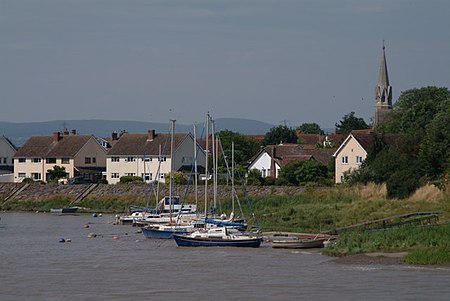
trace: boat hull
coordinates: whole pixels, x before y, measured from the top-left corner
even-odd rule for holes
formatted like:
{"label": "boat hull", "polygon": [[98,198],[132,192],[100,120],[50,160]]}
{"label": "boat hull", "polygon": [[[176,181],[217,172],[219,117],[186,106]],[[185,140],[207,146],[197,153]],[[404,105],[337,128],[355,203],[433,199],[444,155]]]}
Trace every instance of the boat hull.
{"label": "boat hull", "polygon": [[260,247],[262,240],[261,238],[241,239],[231,239],[209,238],[196,238],[188,237],[181,235],[173,235],[173,239],[174,238],[178,246],[183,247],[247,247],[256,248]]}
{"label": "boat hull", "polygon": [[295,249],[314,248],[322,248],[323,246],[324,241],[329,240],[326,238],[319,238],[321,239],[317,239],[295,240],[274,240],[272,243],[272,247],[275,248]]}
{"label": "boat hull", "polygon": [[189,232],[185,229],[180,229],[162,230],[143,227],[142,230],[143,235],[147,238],[152,239],[172,239],[175,233],[176,234],[181,235],[186,234]]}
{"label": "boat hull", "polygon": [[51,208],[50,211],[51,213],[64,214],[73,214],[77,212],[79,208],[77,207],[65,207],[63,208]]}

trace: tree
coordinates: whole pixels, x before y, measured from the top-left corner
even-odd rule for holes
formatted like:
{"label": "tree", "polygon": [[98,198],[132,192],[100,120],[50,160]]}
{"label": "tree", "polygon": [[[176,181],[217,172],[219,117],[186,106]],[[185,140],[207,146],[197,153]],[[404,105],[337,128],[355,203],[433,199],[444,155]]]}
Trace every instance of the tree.
{"label": "tree", "polygon": [[353,130],[367,129],[371,127],[365,122],[363,118],[359,118],[355,116],[355,112],[351,112],[351,113],[345,115],[338,125],[338,123],[335,124],[337,132],[344,135],[345,136],[347,135]]}
{"label": "tree", "polygon": [[[173,174],[173,184],[178,185],[183,185],[187,183],[187,179],[186,175],[182,172],[178,171],[175,171]],[[170,184],[170,178],[171,176],[169,172],[165,178],[165,184]]]}
{"label": "tree", "polygon": [[274,127],[269,130],[270,131],[266,133],[263,143],[265,145],[274,145],[282,143],[297,143],[297,135],[295,129],[288,127],[284,125],[279,125],[281,126]]}
{"label": "tree", "polygon": [[448,89],[430,86],[428,87],[412,89],[402,92],[394,106],[394,109],[392,113],[388,115],[385,121],[377,127],[377,130],[392,133],[405,133],[415,131],[423,131],[432,120],[441,112],[448,112],[450,93]]}
{"label": "tree", "polygon": [[[376,127],[374,139],[366,159],[363,163],[360,170],[351,174],[349,178],[351,182],[365,183],[370,181],[378,183],[386,182],[388,196],[392,198],[404,198],[413,193],[422,183],[432,183],[443,189],[446,177],[450,171],[450,117],[450,93],[447,88],[426,87],[402,92],[394,108],[393,112],[388,115],[384,122]],[[383,137],[385,133],[396,133],[398,138],[395,143],[389,145],[384,142]]]}
{"label": "tree", "polygon": [[67,174],[65,170],[65,167],[63,167],[55,165],[52,169],[47,170],[47,171],[49,175],[49,181],[51,182],[55,182],[60,179],[63,178],[67,177]]}
{"label": "tree", "polygon": [[309,161],[304,161],[300,163],[298,167],[294,173],[297,180],[300,185],[304,185],[308,183],[326,184],[328,176],[328,171],[327,167],[323,165],[319,162],[315,160],[307,160]]}
{"label": "tree", "polygon": [[295,160],[288,163],[284,166],[281,168],[278,182],[284,183],[290,185],[298,185],[299,183],[295,173],[298,168],[300,167],[302,162],[297,160]]}
{"label": "tree", "polygon": [[258,186],[262,185],[264,181],[262,177],[261,172],[257,169],[253,169],[248,172],[247,183],[249,185],[253,185]]}
{"label": "tree", "polygon": [[[232,142],[234,142],[234,154],[235,164],[242,165],[246,165],[250,158],[256,154],[259,151],[261,144],[259,141],[253,138],[246,137],[238,133],[228,130],[223,130],[218,133],[224,153],[227,158],[229,164],[231,164],[230,159],[231,161],[232,153],[231,155]],[[224,162],[223,158],[219,158],[220,165],[224,167]]]}
{"label": "tree", "polygon": [[[435,119],[429,123],[423,142],[419,148],[419,158],[424,173],[430,181],[443,181],[446,175],[450,174],[450,99],[448,102],[448,109],[436,115]],[[437,183],[443,188],[443,183]]]}
{"label": "tree", "polygon": [[324,132],[317,123],[303,123],[296,129],[298,130],[305,134],[317,134],[324,135]]}

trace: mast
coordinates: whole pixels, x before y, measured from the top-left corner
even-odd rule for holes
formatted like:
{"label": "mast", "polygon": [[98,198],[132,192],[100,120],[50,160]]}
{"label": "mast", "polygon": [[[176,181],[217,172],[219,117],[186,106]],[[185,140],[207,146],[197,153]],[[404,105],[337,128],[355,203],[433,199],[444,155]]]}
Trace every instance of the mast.
{"label": "mast", "polygon": [[159,144],[159,151],[158,158],[159,160],[157,172],[156,174],[157,180],[156,204],[156,208],[158,205],[159,200],[160,202],[160,193],[159,195],[160,189],[160,174],[161,160],[162,152],[161,148],[161,144]]}
{"label": "mast", "polygon": [[205,125],[206,133],[206,147],[205,145],[206,153],[205,172],[205,217],[207,217],[208,195],[208,164],[209,140],[209,117],[210,119],[209,113],[208,111]]}
{"label": "mast", "polygon": [[212,150],[213,170],[213,202],[214,214],[217,207],[217,144],[216,146],[217,140],[215,136],[215,125],[214,120],[211,121],[212,125]]}
{"label": "mast", "polygon": [[234,184],[234,141],[232,141],[232,163],[231,161],[232,167],[231,181],[232,187],[232,212],[234,216],[234,209],[235,211],[234,205],[235,207],[234,200],[235,191]]}
{"label": "mast", "polygon": [[173,201],[172,196],[172,186],[173,180],[174,160],[174,141],[175,121],[177,120],[171,120],[172,124],[171,129],[171,143],[170,152],[171,156],[170,169],[169,189],[169,194],[170,204],[169,208],[170,218],[170,222],[172,222]]}
{"label": "mast", "polygon": [[194,148],[194,154],[193,152],[194,158],[194,190],[195,198],[196,208],[198,208],[198,180],[197,175],[198,177],[197,162],[197,148],[196,127],[196,123],[195,123],[193,128],[194,140],[194,144],[193,142]]}

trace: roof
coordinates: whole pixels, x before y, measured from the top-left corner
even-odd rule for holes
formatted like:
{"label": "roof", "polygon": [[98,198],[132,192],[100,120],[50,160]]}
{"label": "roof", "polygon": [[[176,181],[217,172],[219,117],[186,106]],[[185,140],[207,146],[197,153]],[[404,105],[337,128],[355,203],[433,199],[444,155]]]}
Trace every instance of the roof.
{"label": "roof", "polygon": [[34,136],[30,137],[22,147],[16,152],[15,157],[74,157],[80,150],[94,135],[62,135],[59,141],[55,141],[53,136]]}
{"label": "roof", "polygon": [[282,144],[280,145],[269,145],[261,149],[250,161],[250,165],[254,162],[260,157],[262,153],[267,153],[270,157],[274,157],[275,162],[280,166],[283,166],[292,161],[296,160],[300,161],[315,160],[319,162],[324,165],[327,165],[329,160],[332,156],[336,148],[329,148],[305,147],[299,144]]}
{"label": "roof", "polygon": [[306,148],[308,144],[310,147],[308,148],[317,148],[316,145],[319,144],[323,145],[323,144],[326,139],[332,143],[332,144],[337,146],[338,145],[344,140],[344,136],[342,134],[334,133],[326,135],[316,134],[310,134],[298,133],[297,136],[299,140],[299,143]]}
{"label": "roof", "polygon": [[[160,147],[161,145],[161,155],[166,156],[170,156],[171,136],[169,133],[159,133],[154,135],[153,139],[148,139],[149,137],[147,133],[143,134],[139,133],[124,133],[114,145],[107,153],[108,156],[125,156],[148,155],[158,156]],[[176,150],[190,134],[188,133],[174,133],[174,146]]]}
{"label": "roof", "polygon": [[[369,131],[364,132],[360,131],[352,131],[347,137],[344,141],[334,153],[333,156],[335,156],[343,149],[350,139],[355,139],[362,148],[367,152],[368,152],[374,138],[374,136],[373,132],[367,132]],[[384,141],[387,145],[391,145],[395,144],[399,136],[400,135],[392,134],[386,134],[382,136]]]}
{"label": "roof", "polygon": [[0,139],[4,140],[7,145],[8,145],[15,151],[17,150],[16,146],[6,137],[3,134],[2,136],[1,134]]}

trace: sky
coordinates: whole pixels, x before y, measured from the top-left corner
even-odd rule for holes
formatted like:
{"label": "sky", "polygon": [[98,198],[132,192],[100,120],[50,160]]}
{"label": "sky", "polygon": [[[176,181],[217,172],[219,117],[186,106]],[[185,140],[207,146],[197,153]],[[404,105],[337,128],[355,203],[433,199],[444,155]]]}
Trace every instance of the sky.
{"label": "sky", "polygon": [[374,113],[374,90],[377,83],[383,40],[385,44],[389,76],[395,102],[402,91],[428,86],[450,87],[450,1],[446,0],[295,0],[38,0],[0,0],[0,121],[17,122],[87,119],[126,120],[156,122],[168,122],[172,118],[183,124],[202,122],[209,110],[213,118],[241,118],[257,120],[276,125],[285,124],[291,127],[314,122],[325,128],[331,128],[350,112],[370,123]]}

